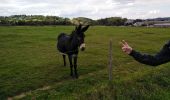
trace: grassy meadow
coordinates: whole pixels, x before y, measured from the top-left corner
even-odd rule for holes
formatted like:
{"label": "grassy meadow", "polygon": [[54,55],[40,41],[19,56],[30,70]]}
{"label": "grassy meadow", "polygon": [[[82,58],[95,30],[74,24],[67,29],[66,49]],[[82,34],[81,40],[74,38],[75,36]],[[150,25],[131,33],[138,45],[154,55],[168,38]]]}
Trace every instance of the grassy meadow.
{"label": "grassy meadow", "polygon": [[[144,53],[154,54],[160,50],[164,43],[170,40],[170,28],[157,28],[135,27],[122,27],[100,26],[91,26],[86,33],[85,44],[86,42],[86,50],[79,53],[78,62],[78,67],[79,79],[72,79],[70,76],[70,69],[67,58],[67,66],[63,67],[63,61],[62,57],[56,49],[57,36],[62,32],[70,33],[74,28],[74,26],[5,26],[0,26],[0,100],[12,99],[17,100],[62,100],[170,100],[170,63],[164,64],[157,67],[148,66],[137,62],[131,57],[122,52],[119,42],[124,39],[135,49]],[[108,57],[109,40],[113,39],[113,81],[108,81]]]}

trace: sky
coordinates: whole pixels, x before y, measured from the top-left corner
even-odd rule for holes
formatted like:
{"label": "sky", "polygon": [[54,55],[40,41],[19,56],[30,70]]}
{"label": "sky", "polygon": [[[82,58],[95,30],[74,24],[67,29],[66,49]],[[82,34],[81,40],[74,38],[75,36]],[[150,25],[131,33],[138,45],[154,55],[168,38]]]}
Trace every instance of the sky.
{"label": "sky", "polygon": [[145,19],[149,18],[166,17],[170,17],[170,0],[0,0],[0,16],[21,15],[21,14],[32,15],[52,15],[56,16],[72,18],[79,17],[86,17],[94,19],[97,19],[109,17],[121,17],[131,19],[138,19],[136,18]]}

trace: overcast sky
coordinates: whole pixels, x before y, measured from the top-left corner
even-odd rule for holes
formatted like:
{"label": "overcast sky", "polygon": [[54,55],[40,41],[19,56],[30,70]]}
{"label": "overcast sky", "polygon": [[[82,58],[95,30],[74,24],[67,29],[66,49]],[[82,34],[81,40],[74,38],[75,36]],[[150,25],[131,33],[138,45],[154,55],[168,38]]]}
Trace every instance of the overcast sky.
{"label": "overcast sky", "polygon": [[0,0],[0,16],[5,16],[22,14],[31,15],[53,15],[57,16],[73,18],[74,17],[86,17],[94,19],[109,17],[114,16],[124,17],[133,19],[140,18],[147,18],[166,17],[170,17],[170,0]]}

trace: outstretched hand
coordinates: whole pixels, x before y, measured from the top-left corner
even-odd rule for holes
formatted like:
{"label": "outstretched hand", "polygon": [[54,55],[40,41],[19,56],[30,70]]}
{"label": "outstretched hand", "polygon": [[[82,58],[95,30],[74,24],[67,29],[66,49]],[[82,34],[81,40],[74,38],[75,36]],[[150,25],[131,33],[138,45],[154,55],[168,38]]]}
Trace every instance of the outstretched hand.
{"label": "outstretched hand", "polygon": [[130,54],[132,51],[132,46],[131,48],[125,40],[123,40],[121,41],[122,47],[122,51],[126,53],[126,54]]}

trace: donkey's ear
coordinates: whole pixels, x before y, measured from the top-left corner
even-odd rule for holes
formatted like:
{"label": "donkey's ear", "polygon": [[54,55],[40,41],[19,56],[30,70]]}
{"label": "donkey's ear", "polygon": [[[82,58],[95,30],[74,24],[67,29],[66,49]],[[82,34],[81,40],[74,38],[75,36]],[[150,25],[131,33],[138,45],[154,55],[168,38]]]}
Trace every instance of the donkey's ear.
{"label": "donkey's ear", "polygon": [[78,27],[77,25],[75,30],[79,31],[80,30],[81,30],[82,25],[80,23]]}
{"label": "donkey's ear", "polygon": [[85,32],[89,27],[89,25],[86,26],[81,29],[82,32]]}

